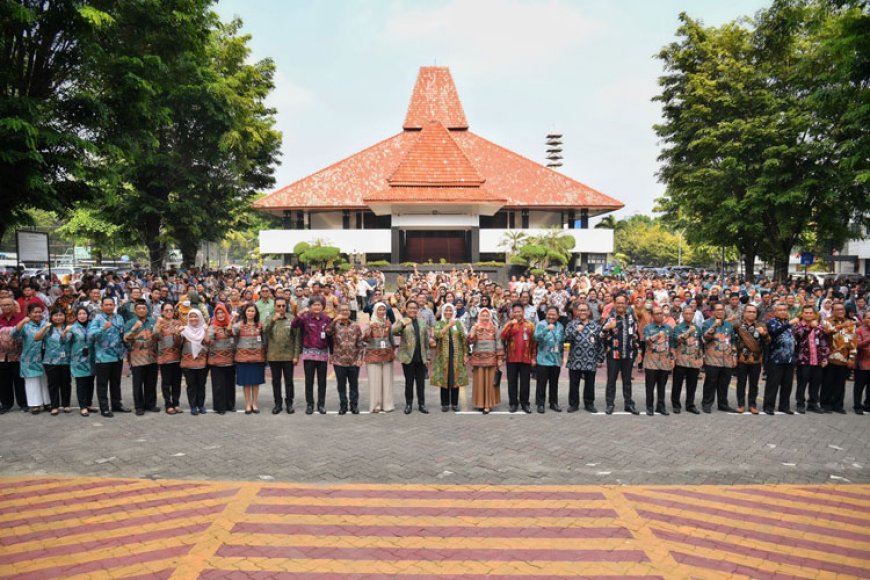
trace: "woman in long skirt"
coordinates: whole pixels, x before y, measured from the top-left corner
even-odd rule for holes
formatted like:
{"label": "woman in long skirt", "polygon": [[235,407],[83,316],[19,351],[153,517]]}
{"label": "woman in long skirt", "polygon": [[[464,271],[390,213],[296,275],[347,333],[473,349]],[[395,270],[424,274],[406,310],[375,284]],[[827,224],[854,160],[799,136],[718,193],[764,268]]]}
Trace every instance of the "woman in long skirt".
{"label": "woman in long skirt", "polygon": [[472,406],[481,409],[484,414],[488,414],[492,408],[500,402],[500,392],[494,383],[496,372],[504,361],[504,352],[498,330],[492,318],[492,311],[486,307],[480,310],[478,322],[472,327],[467,341],[473,346],[470,358],[472,369]]}
{"label": "woman in long skirt", "polygon": [[371,413],[388,412],[394,411],[393,394],[393,363],[395,356],[391,335],[391,324],[386,314],[387,308],[383,302],[374,305],[371,321],[363,332],[363,339],[366,343],[365,361],[367,365],[367,372],[370,391],[370,403],[369,408]]}
{"label": "woman in long skirt", "polygon": [[464,327],[456,317],[456,308],[449,302],[442,307],[442,319],[436,323],[434,332],[436,344],[431,379],[431,384],[441,388],[441,400],[442,412],[447,412],[450,407],[455,412],[459,412],[459,388],[467,386],[468,382],[466,367],[467,357],[467,346],[466,335]]}

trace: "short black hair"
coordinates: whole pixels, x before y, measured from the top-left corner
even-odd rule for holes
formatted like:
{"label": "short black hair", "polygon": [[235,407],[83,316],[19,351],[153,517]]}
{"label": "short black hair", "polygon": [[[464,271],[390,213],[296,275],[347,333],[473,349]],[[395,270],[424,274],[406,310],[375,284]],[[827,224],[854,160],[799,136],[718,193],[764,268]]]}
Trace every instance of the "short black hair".
{"label": "short black hair", "polygon": [[108,296],[104,296],[101,300],[101,305],[107,300],[111,301],[114,305],[114,300],[112,297]]}

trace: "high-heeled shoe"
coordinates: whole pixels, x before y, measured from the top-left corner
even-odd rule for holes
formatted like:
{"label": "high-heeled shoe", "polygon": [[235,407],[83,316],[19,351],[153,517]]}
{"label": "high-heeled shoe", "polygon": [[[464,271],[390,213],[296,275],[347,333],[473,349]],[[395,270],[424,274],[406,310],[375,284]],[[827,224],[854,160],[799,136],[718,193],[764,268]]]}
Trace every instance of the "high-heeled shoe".
{"label": "high-heeled shoe", "polygon": [[248,415],[252,414],[252,409],[246,408],[245,410],[245,414]]}

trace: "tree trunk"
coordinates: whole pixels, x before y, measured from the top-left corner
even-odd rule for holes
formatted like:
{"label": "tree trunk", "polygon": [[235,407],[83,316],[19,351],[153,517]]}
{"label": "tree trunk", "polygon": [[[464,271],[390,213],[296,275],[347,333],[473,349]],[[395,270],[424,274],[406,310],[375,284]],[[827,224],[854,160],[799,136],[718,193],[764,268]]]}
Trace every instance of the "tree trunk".
{"label": "tree trunk", "polygon": [[165,256],[166,246],[160,239],[160,220],[159,216],[147,216],[144,221],[144,229],[146,245],[148,250],[151,272],[156,272],[162,268]]}
{"label": "tree trunk", "polygon": [[752,253],[744,253],[744,275],[745,279],[751,282],[754,282],[754,269],[756,256]]}
{"label": "tree trunk", "polygon": [[773,279],[779,282],[784,282],[788,277],[789,252],[784,252],[774,258],[774,272]]}
{"label": "tree trunk", "polygon": [[182,264],[185,268],[189,268],[195,266],[196,257],[198,248],[198,244],[188,241],[179,241],[179,248],[182,254]]}

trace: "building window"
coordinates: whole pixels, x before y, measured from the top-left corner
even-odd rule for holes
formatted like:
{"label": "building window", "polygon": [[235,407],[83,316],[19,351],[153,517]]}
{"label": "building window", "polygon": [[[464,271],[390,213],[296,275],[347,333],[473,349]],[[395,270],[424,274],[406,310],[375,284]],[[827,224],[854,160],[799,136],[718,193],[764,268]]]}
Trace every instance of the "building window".
{"label": "building window", "polygon": [[588,209],[584,208],[581,210],[580,225],[580,229],[589,229],[589,214]]}
{"label": "building window", "polygon": [[363,214],[363,229],[391,229],[391,215],[378,216],[370,211],[365,211]]}
{"label": "building window", "polygon": [[292,210],[285,210],[283,213],[282,224],[283,229],[293,229]]}
{"label": "building window", "polygon": [[508,227],[508,211],[501,210],[492,216],[480,216],[480,229],[504,229]]}
{"label": "building window", "polygon": [[521,211],[521,229],[528,229],[529,227],[529,211],[528,209],[524,209],[522,210]]}
{"label": "building window", "polygon": [[345,229],[350,229],[350,211],[348,210],[343,210],[342,219],[342,228]]}

